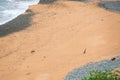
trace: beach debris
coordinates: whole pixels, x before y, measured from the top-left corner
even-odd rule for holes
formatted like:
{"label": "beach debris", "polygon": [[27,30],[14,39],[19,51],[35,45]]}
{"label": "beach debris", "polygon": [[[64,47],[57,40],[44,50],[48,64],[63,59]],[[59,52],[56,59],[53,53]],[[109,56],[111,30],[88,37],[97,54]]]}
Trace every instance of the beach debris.
{"label": "beach debris", "polygon": [[34,53],[35,51],[36,50],[32,50],[31,53]]}
{"label": "beach debris", "polygon": [[84,55],[86,52],[86,47],[83,52]]}
{"label": "beach debris", "polygon": [[111,60],[113,61],[117,58],[113,58]]}

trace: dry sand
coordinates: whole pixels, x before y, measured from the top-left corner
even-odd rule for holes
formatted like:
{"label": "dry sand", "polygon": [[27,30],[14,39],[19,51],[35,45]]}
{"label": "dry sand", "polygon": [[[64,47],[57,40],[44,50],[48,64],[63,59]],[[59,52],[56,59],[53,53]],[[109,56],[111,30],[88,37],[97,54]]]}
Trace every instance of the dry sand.
{"label": "dry sand", "polygon": [[77,67],[79,67],[89,62],[92,62],[97,61],[103,59],[110,59],[111,57],[120,55],[120,14],[112,12],[107,11],[103,9],[93,5],[81,3],[76,1],[59,1],[59,2],[52,4],[42,5],[42,4],[31,6],[27,12],[21,15],[12,21],[2,26],[0,26],[0,80],[63,80],[67,74],[69,72],[73,69]]}

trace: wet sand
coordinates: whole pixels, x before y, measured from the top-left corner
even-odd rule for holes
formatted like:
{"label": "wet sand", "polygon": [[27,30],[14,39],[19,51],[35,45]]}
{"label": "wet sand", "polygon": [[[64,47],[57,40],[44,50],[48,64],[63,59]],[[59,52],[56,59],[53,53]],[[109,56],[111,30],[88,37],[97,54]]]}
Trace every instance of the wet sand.
{"label": "wet sand", "polygon": [[120,14],[118,13],[111,12],[104,9],[98,7],[94,5],[82,3],[77,1],[58,1],[52,4],[40,4],[29,7],[29,10],[12,21],[4,25],[0,26],[0,79],[3,80],[63,80],[67,74],[69,72],[78,67],[90,62],[93,62],[104,59],[109,59],[112,57],[120,55],[120,35],[119,37],[120,31]]}

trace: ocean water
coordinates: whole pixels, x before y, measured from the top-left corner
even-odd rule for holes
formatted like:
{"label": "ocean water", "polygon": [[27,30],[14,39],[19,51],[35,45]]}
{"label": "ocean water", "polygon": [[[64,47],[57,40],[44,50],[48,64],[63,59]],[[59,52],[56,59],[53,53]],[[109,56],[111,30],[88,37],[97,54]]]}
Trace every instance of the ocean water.
{"label": "ocean water", "polygon": [[4,24],[10,21],[15,18],[19,15],[23,13],[27,10],[30,5],[36,4],[40,1],[38,0],[0,0],[0,25]]}

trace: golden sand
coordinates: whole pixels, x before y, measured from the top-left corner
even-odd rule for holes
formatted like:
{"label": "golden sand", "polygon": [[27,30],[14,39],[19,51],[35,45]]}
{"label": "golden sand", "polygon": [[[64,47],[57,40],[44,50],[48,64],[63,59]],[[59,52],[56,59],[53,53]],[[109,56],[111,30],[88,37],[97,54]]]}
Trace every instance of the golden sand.
{"label": "golden sand", "polygon": [[31,6],[27,12],[21,15],[17,18],[10,22],[0,27],[0,80],[63,80],[67,74],[69,72],[76,68],[81,66],[89,62],[93,62],[104,59],[109,59],[112,57],[120,55],[120,14],[108,11],[105,10],[96,6],[89,4],[85,4],[80,2],[70,1],[59,1],[53,4],[42,4]]}

